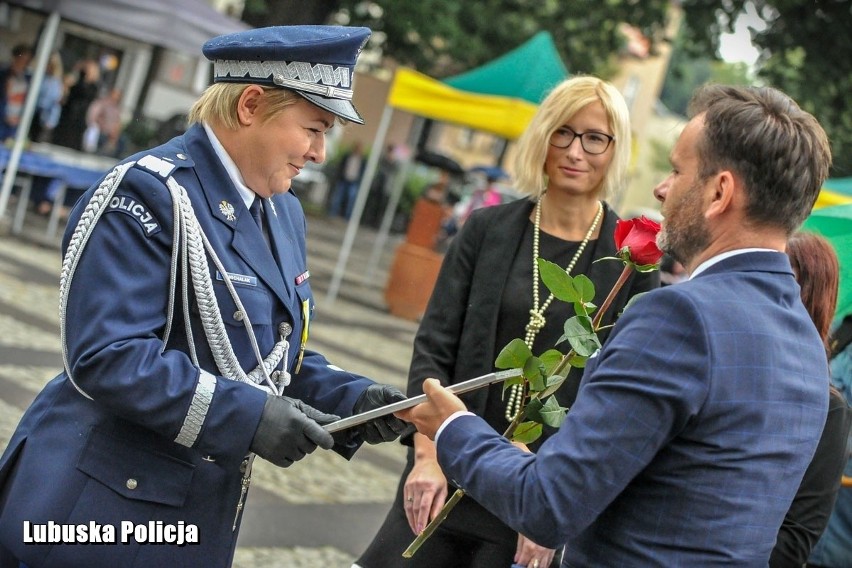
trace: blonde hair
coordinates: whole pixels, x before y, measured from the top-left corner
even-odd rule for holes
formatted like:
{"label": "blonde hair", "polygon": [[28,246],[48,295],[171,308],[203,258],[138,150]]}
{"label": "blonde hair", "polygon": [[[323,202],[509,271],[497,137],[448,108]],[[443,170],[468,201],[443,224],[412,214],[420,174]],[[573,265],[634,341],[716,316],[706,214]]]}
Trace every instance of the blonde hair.
{"label": "blonde hair", "polygon": [[631,136],[629,114],[625,100],[619,91],[611,84],[593,76],[576,76],[562,82],[552,90],[540,105],[532,120],[518,141],[514,170],[517,190],[533,197],[539,197],[546,189],[547,181],[544,168],[551,134],[566,123],[583,108],[594,102],[601,102],[608,117],[608,122],[614,136],[614,154],[608,170],[598,190],[602,198],[611,195],[624,183],[630,157]]}
{"label": "blonde hair", "polygon": [[[188,124],[201,123],[218,123],[229,129],[236,130],[239,125],[237,114],[237,103],[244,90],[252,84],[246,83],[216,83],[209,86],[191,108],[188,117]],[[291,90],[274,87],[261,86],[268,105],[264,120],[270,120],[279,114],[287,107],[297,102],[302,98],[298,94]]]}
{"label": "blonde hair", "polygon": [[64,73],[62,60],[60,55],[57,51],[50,54],[46,68],[46,74],[55,77],[62,79],[64,77]]}

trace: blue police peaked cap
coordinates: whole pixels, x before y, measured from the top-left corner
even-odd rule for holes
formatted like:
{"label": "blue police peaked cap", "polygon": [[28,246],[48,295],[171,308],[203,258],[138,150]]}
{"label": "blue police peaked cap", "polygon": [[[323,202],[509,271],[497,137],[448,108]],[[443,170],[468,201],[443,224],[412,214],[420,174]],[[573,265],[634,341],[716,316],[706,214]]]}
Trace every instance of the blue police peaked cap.
{"label": "blue police peaked cap", "polygon": [[216,37],[205,43],[201,51],[214,65],[214,82],[228,82],[251,83],[280,87],[292,90],[314,104],[342,118],[363,125],[364,120],[352,104],[354,69],[358,56],[372,33],[368,28],[358,27],[313,25],[280,26],[252,29]]}

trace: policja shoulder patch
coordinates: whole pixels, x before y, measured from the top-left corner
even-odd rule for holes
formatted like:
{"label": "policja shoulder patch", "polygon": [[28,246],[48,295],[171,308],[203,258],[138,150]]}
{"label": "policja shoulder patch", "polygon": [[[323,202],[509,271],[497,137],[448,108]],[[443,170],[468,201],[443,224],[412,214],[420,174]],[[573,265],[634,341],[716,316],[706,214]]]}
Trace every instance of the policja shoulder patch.
{"label": "policja shoulder patch", "polygon": [[111,198],[107,208],[107,212],[116,211],[126,214],[133,218],[141,227],[148,238],[161,231],[161,226],[150,211],[143,203],[139,202],[136,198],[120,194],[116,194]]}

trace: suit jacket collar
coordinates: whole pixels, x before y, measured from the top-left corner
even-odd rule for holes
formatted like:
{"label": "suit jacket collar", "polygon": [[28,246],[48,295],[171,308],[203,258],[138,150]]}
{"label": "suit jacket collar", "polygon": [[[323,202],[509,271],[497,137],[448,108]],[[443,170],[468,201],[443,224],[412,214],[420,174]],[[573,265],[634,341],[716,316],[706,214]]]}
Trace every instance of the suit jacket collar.
{"label": "suit jacket collar", "polygon": [[[289,304],[289,291],[284,282],[281,270],[270,249],[264,245],[264,237],[245,205],[240,195],[215,152],[205,131],[200,125],[196,124],[191,127],[184,136],[185,149],[197,165],[193,170],[203,190],[201,192],[212,217],[231,232],[231,244],[238,255],[243,258],[285,304]],[[269,223],[270,233],[273,234],[274,223]]]}
{"label": "suit jacket collar", "polygon": [[784,253],[777,251],[760,251],[746,252],[727,257],[713,264],[693,278],[696,279],[715,274],[727,272],[773,272],[794,275],[788,256]]}

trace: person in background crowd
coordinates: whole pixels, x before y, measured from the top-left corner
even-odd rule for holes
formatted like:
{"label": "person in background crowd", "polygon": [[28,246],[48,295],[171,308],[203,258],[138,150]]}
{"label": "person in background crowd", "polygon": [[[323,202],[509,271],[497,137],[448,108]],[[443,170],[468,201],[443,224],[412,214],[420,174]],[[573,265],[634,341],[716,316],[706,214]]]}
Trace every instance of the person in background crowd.
{"label": "person in background crowd", "polygon": [[[808,568],[852,568],[852,485],[844,485],[840,489],[825,530],[813,550],[808,561]],[[831,352],[831,382],[845,397],[848,403],[852,398],[852,314],[845,317],[832,333],[830,342]],[[844,473],[847,479],[852,478],[852,458],[846,462]],[[848,441],[852,446],[852,437]],[[847,456],[849,451],[849,446],[847,446]]]}
{"label": "person in background crowd", "polygon": [[397,168],[394,144],[387,144],[385,152],[381,157],[365,204],[361,223],[376,228],[380,227],[385,210],[387,206],[391,189],[390,185],[394,178]]}
{"label": "person in background crowd", "polygon": [[[66,369],[46,386],[25,413],[0,460],[0,566],[115,568],[224,568],[232,564],[255,455],[286,468],[321,446],[349,459],[362,444],[395,440],[405,425],[389,414],[331,434],[322,425],[406,398],[398,389],[343,370],[306,346],[314,304],[306,255],[306,218],[297,197],[289,191],[291,181],[307,163],[325,160],[325,135],[339,121],[364,122],[351,102],[354,64],[371,31],[365,27],[295,26],[253,29],[208,40],[202,51],[214,64],[214,80],[189,111],[192,125],[184,135],[123,161],[76,203],[63,240],[64,263],[60,287],[62,348]],[[53,542],[25,543],[21,536],[25,522],[43,526],[52,521],[83,528],[162,525],[171,535],[184,529],[192,540],[185,546],[131,538],[128,543],[76,546]]]}
{"label": "person in background crowd", "polygon": [[97,129],[97,141],[95,151],[100,154],[114,157],[122,151],[122,146],[120,142],[122,132],[121,107],[122,91],[117,88],[113,88],[94,101],[89,107],[86,114],[86,120],[87,128]]}
{"label": "person in background crowd", "polygon": [[[594,262],[616,254],[614,232],[618,216],[603,200],[623,185],[630,152],[629,116],[626,103],[616,88],[596,77],[571,78],[552,89],[518,143],[516,167],[518,188],[529,198],[474,211],[450,245],[416,338],[409,374],[409,395],[420,394],[424,379],[432,376],[449,385],[493,371],[496,354],[514,338],[523,337],[536,355],[556,346],[566,320],[573,314],[571,306],[551,298],[538,273],[536,258],[541,257],[561,265],[572,275],[586,274],[596,286],[595,304],[600,305],[623,270],[618,262]],[[513,563],[544,568],[556,557],[555,544],[548,549],[506,525],[474,500],[465,497],[417,554],[407,561],[400,554],[443,506],[448,495],[458,487],[438,464],[435,446],[425,435],[415,434],[403,441],[412,446],[392,509],[357,565],[364,568],[423,567],[508,567]],[[504,395],[500,384],[464,396],[468,406],[496,430],[504,431],[517,410],[515,390]],[[610,326],[633,295],[658,287],[657,273],[633,274],[603,318],[602,326]],[[573,405],[582,371],[574,368],[556,395],[562,406]],[[555,433],[548,427],[542,441]],[[541,440],[528,449],[537,451]]]}
{"label": "person in background crowd", "polygon": [[[810,553],[826,526],[839,490],[843,469],[849,457],[847,446],[852,416],[845,397],[831,385],[828,415],[819,444],[781,527],[769,563],[770,568],[801,568],[806,562]],[[839,280],[839,266],[836,254],[830,243],[818,235],[798,232],[789,239],[786,251],[801,289],[801,298],[824,342],[828,357],[830,326],[836,309]]]}
{"label": "person in background crowd", "polygon": [[62,102],[65,96],[65,85],[62,61],[59,53],[54,52],[49,57],[42,83],[39,90],[39,94],[35,111],[30,128],[30,139],[35,142],[50,142],[53,130],[58,124],[62,110]]}
{"label": "person in background crowd", "polygon": [[90,58],[77,63],[72,71],[66,78],[67,95],[63,105],[60,118],[53,135],[53,143],[77,150],[82,150],[84,133],[87,127],[86,116],[89,107],[99,94],[101,77],[98,62]]}
{"label": "person in background crowd", "polygon": [[[658,239],[659,247],[684,265],[691,279],[641,295],[619,318],[600,352],[587,362],[577,398],[558,431],[535,454],[520,451],[432,378],[422,384],[429,401],[397,415],[414,423],[421,434],[436,441],[437,461],[445,475],[500,519],[545,547],[565,546],[564,566],[766,566],[782,523],[816,449],[826,421],[829,399],[829,376],[824,344],[801,300],[799,287],[785,251],[787,241],[810,213],[831,166],[830,142],[816,119],[777,89],[706,85],[693,94],[688,122],[671,152],[672,173],[654,189],[664,219]],[[480,354],[469,350],[465,356],[478,361]]]}
{"label": "person in background crowd", "polygon": [[11,61],[8,66],[0,71],[0,144],[15,136],[22,114],[30,79],[27,70],[32,57],[32,50],[28,45],[19,44],[13,47],[11,54]]}
{"label": "person in background crowd", "polygon": [[352,212],[366,163],[361,141],[356,141],[350,150],[342,156],[339,166],[337,181],[332,197],[330,213],[349,220]]}
{"label": "person in background crowd", "polygon": [[687,279],[688,277],[682,264],[668,255],[664,255],[660,267],[661,286],[665,286],[681,282]]}

